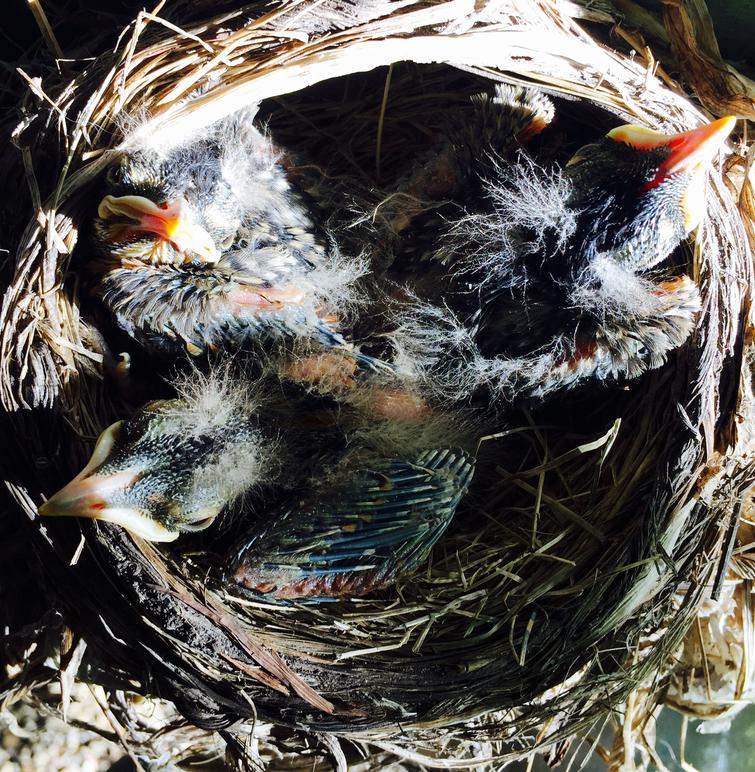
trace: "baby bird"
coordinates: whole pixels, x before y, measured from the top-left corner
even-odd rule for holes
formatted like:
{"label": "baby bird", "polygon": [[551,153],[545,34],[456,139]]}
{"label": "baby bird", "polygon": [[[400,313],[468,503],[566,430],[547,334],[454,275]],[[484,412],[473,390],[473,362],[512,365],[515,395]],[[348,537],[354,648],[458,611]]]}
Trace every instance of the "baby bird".
{"label": "baby bird", "polygon": [[463,413],[450,414],[434,410],[400,384],[373,378],[322,391],[323,397],[295,386],[286,393],[285,415],[278,414],[274,423],[283,430],[292,467],[300,470],[304,484],[283,486],[276,504],[264,514],[253,531],[244,535],[232,551],[226,570],[227,582],[245,594],[272,602],[317,602],[366,595],[391,584],[420,565],[451,522],[472,481],[475,465],[473,449],[476,438],[475,421]]}
{"label": "baby bird", "polygon": [[257,417],[257,403],[243,390],[228,387],[222,374],[214,373],[204,379],[185,380],[180,386],[181,396],[175,399],[152,401],[140,409],[130,419],[119,421],[103,431],[86,466],[75,478],[38,508],[39,514],[47,516],[79,516],[114,523],[147,540],[158,542],[175,541],[182,533],[202,530],[210,526],[225,507],[263,479],[274,465],[273,443],[262,432]]}
{"label": "baby bird", "polygon": [[170,148],[142,145],[125,153],[108,171],[93,227],[92,253],[85,264],[93,279],[93,293],[113,315],[118,326],[151,351],[174,353],[183,348],[193,355],[218,347],[238,348],[253,341],[299,339],[352,351],[334,326],[339,315],[355,296],[353,284],[363,270],[360,260],[345,260],[319,237],[308,208],[286,178],[282,153],[267,136],[253,126],[247,111],[220,122],[210,132]]}
{"label": "baby bird", "polygon": [[[462,186],[455,210],[444,212],[447,222],[422,260],[409,260],[397,265],[396,279],[415,285],[418,299],[401,311],[395,338],[399,356],[418,372],[430,390],[462,399],[482,386],[508,400],[522,395],[540,397],[588,378],[634,377],[665,362],[669,352],[682,344],[693,330],[699,305],[699,290],[687,276],[667,276],[656,269],[699,223],[705,210],[704,192],[706,173],[736,121],[729,116],[684,133],[666,134],[633,125],[618,126],[597,142],[581,148],[562,169],[547,171],[522,152],[514,162],[495,160],[497,147],[488,148],[489,176],[476,175]],[[499,86],[496,99],[486,103],[506,111],[509,89]],[[428,291],[427,271],[434,271],[436,286]],[[516,89],[516,112],[527,102]],[[439,265],[449,274],[438,282]]]}
{"label": "baby bird", "polygon": [[227,528],[244,528],[220,573],[240,591],[276,602],[303,599],[314,601],[362,595],[391,584],[399,576],[418,567],[446,529],[470,483],[474,469],[472,453],[444,443],[468,438],[458,421],[415,413],[401,421],[385,399],[384,386],[367,387],[363,399],[338,406],[330,397],[318,397],[294,385],[277,385],[264,400],[249,396],[247,387],[226,370],[179,385],[179,398],[145,405],[134,417],[105,430],[83,472],[39,508],[41,515],[76,515],[115,523],[151,541],[173,541],[182,533],[208,528],[222,510],[228,512]]}
{"label": "baby bird", "polygon": [[[374,271],[388,267],[398,258],[400,264],[406,262],[408,255],[420,256],[427,251],[428,234],[443,233],[446,218],[458,216],[458,202],[467,203],[471,197],[482,195],[483,181],[492,174],[503,159],[512,160],[513,154],[540,134],[553,121],[554,105],[547,97],[532,90],[499,85],[493,94],[481,94],[471,97],[472,111],[450,116],[447,126],[436,146],[420,154],[408,172],[390,189],[374,189],[370,192],[357,190],[357,200],[345,209],[364,213],[358,220],[372,223],[376,232],[363,235],[375,241],[370,246],[370,263]],[[341,231],[347,232],[354,230],[351,223]]]}

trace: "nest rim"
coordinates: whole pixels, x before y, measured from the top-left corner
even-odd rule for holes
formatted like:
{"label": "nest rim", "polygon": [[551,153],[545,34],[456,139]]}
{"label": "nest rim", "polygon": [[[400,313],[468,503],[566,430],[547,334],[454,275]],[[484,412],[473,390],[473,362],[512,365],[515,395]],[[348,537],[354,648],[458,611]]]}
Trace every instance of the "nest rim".
{"label": "nest rim", "polygon": [[[532,686],[527,698],[515,704],[511,695],[502,703],[503,688],[490,689],[486,698],[453,713],[443,699],[437,698],[437,711],[428,710],[421,720],[401,719],[402,733],[414,729],[418,742],[426,742],[430,729],[457,728],[460,738],[505,738],[513,727],[534,733],[537,727],[563,712],[572,714],[567,728],[556,723],[546,738],[548,745],[574,732],[575,727],[588,725],[595,715],[596,692],[610,691],[613,702],[621,699],[630,685],[651,674],[658,660],[665,658],[676,645],[691,619],[707,584],[714,580],[721,556],[726,554],[730,530],[728,523],[715,522],[716,516],[723,518],[731,502],[745,483],[744,456],[730,462],[723,458],[722,449],[728,441],[730,449],[738,447],[739,438],[734,433],[715,429],[726,421],[718,397],[719,379],[725,374],[731,376],[731,368],[723,360],[734,355],[741,342],[741,321],[747,292],[732,291],[728,299],[738,306],[740,321],[722,317],[718,305],[725,292],[722,285],[725,274],[724,266],[717,266],[712,256],[726,254],[727,266],[747,284],[748,292],[752,285],[751,271],[740,264],[750,259],[746,239],[739,235],[739,241],[727,254],[722,237],[727,225],[740,232],[743,228],[730,194],[721,181],[714,181],[713,187],[716,204],[708,214],[715,226],[709,224],[710,231],[698,238],[694,266],[695,277],[705,292],[704,320],[693,346],[675,359],[680,366],[675,373],[669,368],[647,377],[647,389],[650,395],[664,390],[670,405],[684,404],[682,411],[662,410],[659,401],[656,405],[657,413],[641,415],[636,424],[631,422],[632,410],[625,419],[635,431],[625,450],[627,457],[641,456],[640,438],[653,437],[660,446],[671,444],[663,441],[675,431],[685,434],[685,439],[672,450],[658,450],[659,457],[665,459],[664,470],[671,478],[666,485],[652,484],[642,490],[641,500],[653,502],[646,511],[664,513],[656,520],[647,514],[638,518],[645,521],[645,529],[637,531],[647,551],[616,567],[617,571],[636,571],[635,582],[626,582],[624,597],[615,601],[611,612],[606,611],[600,621],[601,636],[588,636],[575,650],[588,650],[600,643],[621,640],[615,630],[623,630],[622,621],[633,620],[643,605],[647,606],[641,627],[658,615],[658,607],[654,606],[655,584],[674,571],[694,569],[696,591],[689,594],[672,615],[677,628],[667,631],[658,648],[658,656],[643,659],[630,669],[623,684],[615,685],[616,672],[602,680],[597,678],[591,690],[580,691],[578,683],[561,692],[557,685],[567,682],[574,673],[572,666],[561,666],[557,678],[543,689],[543,667],[528,677],[540,686]],[[92,356],[88,355],[81,334],[69,332],[80,324],[78,308],[64,297],[61,273],[76,240],[75,224],[79,198],[124,145],[95,148],[91,160],[83,161],[83,154],[79,153],[77,169],[66,163],[52,194],[46,233],[39,225],[35,215],[21,238],[13,291],[6,295],[1,316],[5,322],[3,335],[2,400],[12,422],[28,432],[29,417],[42,406],[46,411],[62,401],[69,420],[74,422],[78,436],[94,436],[102,414],[100,388],[82,383],[80,376],[91,368]],[[388,714],[373,725],[346,715],[330,721],[327,696],[318,700],[318,688],[310,686],[321,652],[323,610],[307,607],[290,615],[301,614],[288,631],[270,633],[258,625],[280,628],[280,608],[257,604],[252,618],[254,644],[276,651],[281,662],[261,658],[257,649],[250,655],[247,638],[250,624],[248,608],[241,618],[238,599],[231,607],[215,588],[197,585],[197,575],[192,571],[182,571],[148,545],[130,543],[109,529],[94,527],[86,536],[95,543],[95,552],[117,548],[123,573],[115,581],[133,581],[134,565],[145,581],[156,581],[155,567],[162,583],[169,576],[168,586],[192,613],[212,619],[211,614],[197,609],[195,599],[204,593],[212,598],[207,608],[212,608],[227,639],[235,643],[236,651],[251,657],[255,667],[267,668],[267,681],[261,683],[275,695],[267,709],[264,693],[258,690],[255,697],[260,713],[293,725],[305,724],[314,732],[328,732],[371,739],[390,738],[397,733],[398,714]],[[166,85],[154,99],[169,105],[145,125],[148,131],[170,130],[173,121],[189,120],[194,128],[208,124],[210,115],[215,117],[227,111],[230,98],[253,100],[247,94],[254,93],[255,101],[263,99],[267,89],[280,88],[281,78],[288,77],[287,87],[316,78],[324,80],[338,58],[338,48],[326,50],[321,68],[315,76],[296,60],[288,71],[285,64],[288,52],[283,54],[284,65],[260,77],[245,72],[236,90],[220,87],[212,88],[196,102],[184,102],[174,86]],[[69,334],[63,345],[49,346],[25,374],[17,368],[19,346],[16,334],[31,305],[38,314],[41,308],[47,326],[53,334]],[[164,37],[145,49],[137,49],[136,36],[121,49],[120,67],[134,66],[134,59],[140,57],[140,67],[151,61],[145,51],[152,51],[154,69],[166,57],[165,46],[177,40],[186,48],[193,46],[195,50],[214,49],[219,43],[210,36],[197,43],[195,39],[214,27],[209,23],[187,33]],[[394,41],[383,67],[402,61],[416,37],[416,64],[433,58],[439,41],[431,42],[433,35],[426,34],[428,17],[434,9],[419,8],[412,32],[415,37],[401,37]],[[615,104],[616,94],[589,90],[580,80],[562,88],[561,94],[585,97],[589,92],[592,103],[604,109],[613,108],[614,114],[647,121],[652,112],[641,99],[621,105]],[[398,650],[396,632],[384,646],[366,647],[379,650],[367,655],[356,650],[343,650],[333,663],[342,669],[345,663],[359,662],[366,656],[373,656],[372,668],[381,671],[398,669],[418,653],[411,648],[400,656],[385,653]],[[547,20],[549,36],[557,29],[569,41],[561,55],[573,54],[575,45],[590,46],[581,30],[575,30],[574,21],[558,14],[559,4],[547,2],[540,5],[540,21]],[[662,110],[662,93],[673,107],[672,115],[664,115],[666,125],[682,128],[679,124],[699,117],[699,111],[673,92],[653,84],[650,107],[656,110],[655,119]],[[624,448],[617,444],[616,427],[611,424],[601,436],[584,437],[570,448],[579,450],[583,444],[591,449],[569,457],[564,464],[589,453],[600,455],[608,448],[614,455]],[[65,370],[68,379],[58,378],[58,395],[38,394],[18,385],[31,374],[44,380],[52,372],[57,374]],[[355,41],[347,47],[346,62],[370,62],[377,39],[360,40],[357,32]],[[25,483],[11,486],[16,502],[32,517],[35,502],[43,491]],[[531,633],[525,620],[514,637],[519,644],[519,680],[510,692],[519,691],[527,679],[521,673],[525,666],[527,642]],[[258,676],[252,675],[231,657],[230,678],[208,679],[224,694],[233,680],[245,675],[259,686]],[[96,115],[101,102],[90,101],[84,112],[85,124],[97,125],[95,143],[106,134],[106,122]],[[123,586],[124,594],[144,614],[156,600],[142,589],[137,592]],[[520,715],[509,715],[487,725],[482,721],[472,728],[459,728],[460,724],[478,719],[483,713],[509,711],[520,708]],[[491,77],[494,72],[478,62],[478,53],[460,56],[462,66]],[[585,539],[596,539],[595,526],[573,511],[570,517],[571,525],[586,532]],[[495,79],[532,85],[532,73],[523,74],[514,67],[513,72],[496,73]],[[281,684],[296,704],[289,718],[279,716]],[[299,634],[302,628],[319,630],[313,640],[297,649],[292,643],[293,633]],[[198,725],[212,726],[218,717],[204,716],[184,704],[184,709]],[[99,81],[100,87],[93,92],[102,100],[118,68]],[[472,25],[466,45],[474,48],[483,33]],[[45,527],[35,523],[29,526],[37,539],[50,539]],[[559,91],[551,76],[545,71],[540,79],[546,90]],[[207,679],[207,663],[193,662],[198,680]],[[636,83],[641,69],[624,56],[623,61]],[[69,456],[81,459],[83,447],[75,435]],[[327,45],[314,36],[310,56],[318,56]],[[595,459],[591,458],[589,470],[573,463],[572,474],[592,474]],[[188,655],[186,649],[197,643],[189,635],[179,648],[185,662]],[[476,684],[480,684],[490,676],[483,665],[477,667]],[[383,620],[386,609],[379,608],[367,625]],[[687,544],[687,529],[695,530],[698,541],[695,545]],[[490,650],[490,656],[500,656],[510,645],[506,644]],[[452,559],[446,555],[447,581],[453,576]],[[553,692],[543,705],[537,705],[538,696],[549,691]],[[38,195],[33,197],[35,210],[46,211]],[[500,35],[499,25],[491,25],[482,32]],[[536,437],[540,427],[536,425],[521,428]],[[70,538],[62,541],[62,550],[70,557]],[[601,667],[612,658],[593,659],[593,677],[598,660]],[[723,408],[736,413],[738,405],[730,400]],[[637,466],[646,473],[652,461],[646,459]],[[324,34],[326,41],[343,36],[345,32]],[[95,408],[88,414],[79,407],[88,401]],[[445,23],[453,32],[451,13],[447,9]],[[685,379],[685,371],[696,372],[695,382]],[[699,467],[695,476],[688,469],[693,459]],[[522,30],[510,30],[514,40],[520,40]],[[705,553],[711,559],[704,565],[700,565],[700,556]],[[432,630],[432,623],[421,642],[426,645]],[[668,584],[662,595],[669,601],[671,595]],[[538,463],[530,471],[533,479],[537,479]],[[238,709],[238,699],[233,699],[230,713]],[[545,459],[553,451],[544,443]],[[114,88],[109,95],[111,106],[117,92]],[[236,614],[235,619],[226,619],[222,613]],[[29,436],[38,437],[43,430],[39,428]],[[223,716],[223,699],[216,702]],[[569,455],[569,447],[562,449],[560,455]],[[453,608],[453,597],[443,604]],[[622,512],[632,508],[621,502]],[[219,668],[216,656],[211,668]],[[263,46],[262,53],[268,57],[269,50]],[[59,536],[49,529],[53,541]],[[455,32],[455,37],[464,38],[464,33]],[[369,56],[364,53],[367,42],[370,50]],[[712,351],[720,344],[719,356]],[[467,611],[471,615],[475,608],[471,604]],[[669,618],[664,618],[663,625],[670,625]],[[197,79],[195,70],[188,79]],[[245,629],[243,633],[237,629],[240,623]],[[150,671],[154,664],[147,664],[146,671]],[[438,563],[433,562],[433,570],[438,570]],[[614,660],[619,667],[621,656]],[[511,646],[516,656],[518,647]],[[281,92],[301,91],[297,88]],[[355,680],[346,678],[347,685]],[[442,617],[436,614],[432,622]],[[552,51],[546,57],[556,56]]]}

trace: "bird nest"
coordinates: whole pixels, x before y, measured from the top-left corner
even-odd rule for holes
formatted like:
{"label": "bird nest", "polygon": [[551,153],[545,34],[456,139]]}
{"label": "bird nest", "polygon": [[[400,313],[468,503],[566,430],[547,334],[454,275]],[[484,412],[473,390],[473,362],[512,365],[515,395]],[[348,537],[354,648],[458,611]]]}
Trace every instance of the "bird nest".
{"label": "bird nest", "polygon": [[[707,214],[694,242],[679,258],[702,289],[703,304],[695,337],[662,368],[624,386],[570,392],[542,406],[511,410],[483,443],[497,480],[453,523],[424,567],[375,596],[329,604],[280,606],[236,598],[180,548],[156,548],[111,525],[39,519],[36,506],[82,467],[100,430],[124,414],[104,374],[99,334],[81,312],[77,276],[68,265],[93,204],[92,191],[131,126],[150,133],[197,131],[244,106],[259,102],[276,140],[305,154],[330,176],[357,178],[365,188],[390,188],[454,109],[460,111],[490,80],[538,86],[553,96],[572,130],[592,139],[596,128],[632,122],[672,131],[695,126],[703,117],[694,103],[657,80],[644,62],[600,45],[572,17],[576,7],[563,2],[407,3],[286,3],[233,10],[201,23],[176,24],[142,12],[115,47],[74,76],[31,82],[24,120],[15,134],[33,203],[15,237],[12,276],[2,305],[0,391],[7,430],[3,470],[15,514],[13,529],[40,557],[34,608],[47,613],[18,639],[38,644],[5,685],[6,697],[60,676],[64,694],[74,674],[111,689],[110,715],[123,742],[148,746],[120,692],[154,695],[171,700],[192,726],[220,731],[236,759],[259,760],[263,740],[282,766],[319,747],[341,765],[356,747],[368,748],[376,765],[396,757],[427,766],[499,764],[589,733],[640,684],[661,695],[668,664],[702,601],[723,581],[741,490],[750,479],[752,417],[750,303],[753,276],[741,158],[730,155],[710,181]],[[26,557],[11,564],[14,573],[30,570]]]}

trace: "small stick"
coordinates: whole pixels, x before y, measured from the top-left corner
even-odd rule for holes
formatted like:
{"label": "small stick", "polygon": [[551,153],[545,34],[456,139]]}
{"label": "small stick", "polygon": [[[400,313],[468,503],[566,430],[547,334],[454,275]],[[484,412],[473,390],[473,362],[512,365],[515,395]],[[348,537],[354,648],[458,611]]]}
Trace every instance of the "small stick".
{"label": "small stick", "polygon": [[39,0],[27,0],[29,8],[41,32],[48,49],[59,59],[65,58],[42,6]]}
{"label": "small stick", "polygon": [[710,673],[707,655],[705,648],[705,644],[703,636],[702,623],[699,614],[696,618],[696,627],[702,656],[704,673],[706,684],[706,695],[709,702],[713,702],[711,687]]}
{"label": "small stick", "polygon": [[89,690],[98,706],[102,711],[108,722],[117,736],[119,742],[131,760],[134,765],[136,772],[145,772],[138,759],[130,746],[123,727],[119,723],[106,701],[104,703],[98,696],[94,688],[91,684],[87,684]]}
{"label": "small stick", "polygon": [[724,542],[724,546],[717,569],[711,593],[711,597],[714,601],[719,599],[724,580],[735,545],[738,527],[739,517],[742,507],[742,496],[732,510],[731,518],[727,528],[727,534]]}
{"label": "small stick", "polygon": [[385,115],[387,106],[388,97],[393,71],[393,64],[389,65],[385,81],[384,88],[378,120],[376,143],[376,177],[380,179],[380,169],[382,142]]}

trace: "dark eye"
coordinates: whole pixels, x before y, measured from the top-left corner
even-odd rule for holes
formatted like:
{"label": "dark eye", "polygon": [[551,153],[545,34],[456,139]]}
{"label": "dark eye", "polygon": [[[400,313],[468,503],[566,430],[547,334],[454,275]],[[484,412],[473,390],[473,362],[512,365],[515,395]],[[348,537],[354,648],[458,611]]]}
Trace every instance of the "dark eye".
{"label": "dark eye", "polygon": [[595,154],[596,150],[600,148],[597,143],[591,143],[580,148],[571,158],[567,163],[566,166],[573,166],[581,163]]}

